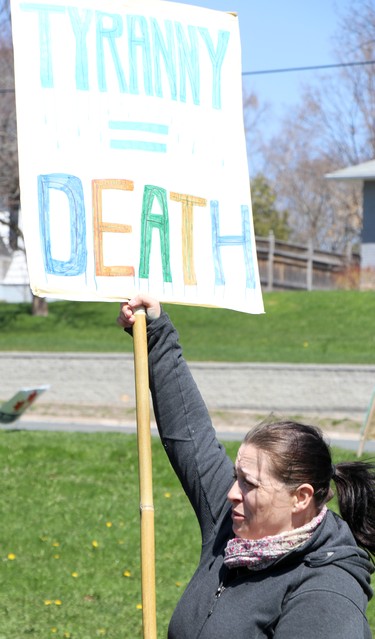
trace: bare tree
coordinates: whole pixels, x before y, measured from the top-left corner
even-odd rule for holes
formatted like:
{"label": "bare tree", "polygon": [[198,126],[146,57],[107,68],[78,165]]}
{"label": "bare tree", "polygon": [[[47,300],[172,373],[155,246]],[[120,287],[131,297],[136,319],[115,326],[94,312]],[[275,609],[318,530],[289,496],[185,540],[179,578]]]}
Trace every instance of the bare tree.
{"label": "bare tree", "polygon": [[315,130],[306,125],[306,116],[308,109],[304,102],[304,108],[295,111],[284,121],[282,131],[270,143],[267,149],[267,167],[274,190],[277,195],[278,206],[287,209],[289,213],[288,220],[291,230],[291,239],[304,243],[311,239],[315,246],[325,250],[342,251],[357,242],[361,226],[361,185],[327,180],[324,175],[342,166],[319,146],[319,136],[314,137]]}
{"label": "bare tree", "polygon": [[[14,69],[10,6],[9,0],[0,0],[0,211],[5,211],[0,214],[0,224],[5,225],[9,230],[9,248],[13,251],[20,250],[24,251],[23,235],[19,224],[20,196],[18,161],[17,130]],[[45,315],[49,312],[46,300],[33,296],[32,313],[36,315]]]}
{"label": "bare tree", "polygon": [[18,167],[17,139],[13,56],[9,0],[2,0],[0,7],[0,137],[0,201],[7,214],[1,218],[1,222],[9,227],[9,245],[12,250],[17,249],[20,232],[18,225],[18,217],[20,198]]}
{"label": "bare tree", "polygon": [[244,87],[243,97],[244,122],[249,163],[249,168],[250,176],[254,177],[260,173],[263,162],[263,151],[265,142],[262,131],[271,116],[271,109],[269,103],[260,103],[258,98],[255,92],[247,92]]}
{"label": "bare tree", "polygon": [[0,0],[0,33],[2,37],[3,42],[11,43],[11,27],[10,8],[10,4],[9,0]]}
{"label": "bare tree", "polygon": [[9,226],[9,245],[12,250],[16,250],[18,246],[18,238],[22,235],[17,222],[20,204],[20,196],[18,166],[17,137],[14,85],[13,60],[12,48],[0,48],[0,154],[1,159],[0,170],[0,197],[2,206],[8,213],[1,221]]}
{"label": "bare tree", "polygon": [[354,98],[352,126],[351,134],[354,147],[356,142],[358,146],[356,150],[360,158],[375,157],[375,67],[373,63],[375,59],[375,0],[353,0],[348,12],[341,16],[340,27],[335,39],[335,48],[337,59],[342,63],[355,62],[360,64],[356,66],[347,66],[342,68],[341,76],[350,96]]}
{"label": "bare tree", "polygon": [[341,250],[358,242],[361,229],[362,208],[361,185],[326,180],[324,176],[328,172],[374,158],[375,150],[375,65],[370,63],[375,59],[375,0],[353,0],[350,9],[340,17],[339,29],[335,39],[335,52],[339,63],[346,65],[332,74],[318,76],[314,85],[305,85],[299,102],[286,116],[279,131],[263,149],[265,160],[265,174],[278,196],[278,202],[288,210],[293,239],[304,241],[310,237],[318,247],[335,250]]}

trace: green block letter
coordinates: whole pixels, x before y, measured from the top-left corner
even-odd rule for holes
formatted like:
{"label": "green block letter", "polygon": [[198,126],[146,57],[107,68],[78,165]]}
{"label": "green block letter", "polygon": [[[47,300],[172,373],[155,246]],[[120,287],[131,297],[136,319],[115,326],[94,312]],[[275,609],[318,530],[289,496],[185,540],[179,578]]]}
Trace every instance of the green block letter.
{"label": "green block letter", "polygon": [[[167,201],[166,190],[157,186],[145,185],[142,206],[141,231],[140,261],[139,270],[139,278],[149,278],[150,257],[153,229],[158,229],[160,236],[161,257],[162,263],[163,278],[164,282],[172,282],[170,263],[169,219]],[[161,212],[159,213],[153,213],[152,211],[155,198],[157,199]]]}

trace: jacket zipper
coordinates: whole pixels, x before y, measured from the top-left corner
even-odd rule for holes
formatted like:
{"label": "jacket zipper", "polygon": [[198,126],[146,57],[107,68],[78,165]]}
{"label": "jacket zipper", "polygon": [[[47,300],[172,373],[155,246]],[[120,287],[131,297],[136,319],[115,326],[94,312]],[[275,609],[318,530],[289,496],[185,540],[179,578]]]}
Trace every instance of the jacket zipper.
{"label": "jacket zipper", "polygon": [[209,618],[212,614],[214,610],[216,604],[218,600],[222,594],[225,590],[225,586],[221,583],[218,588],[216,592],[215,591],[214,600],[212,606],[208,614],[208,616]]}

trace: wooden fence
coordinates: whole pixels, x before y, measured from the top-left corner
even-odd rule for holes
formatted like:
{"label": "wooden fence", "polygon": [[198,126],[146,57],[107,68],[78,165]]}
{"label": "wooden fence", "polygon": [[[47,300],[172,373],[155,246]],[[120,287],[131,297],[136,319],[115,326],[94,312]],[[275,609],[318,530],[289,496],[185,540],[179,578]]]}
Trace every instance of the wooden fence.
{"label": "wooden fence", "polygon": [[[260,277],[262,288],[267,291],[280,290],[329,290],[341,288],[347,288],[356,289],[360,288],[360,258],[358,254],[347,253],[343,254],[314,250],[311,242],[307,246],[276,240],[272,233],[267,237],[256,237],[256,245]],[[8,253],[2,254],[0,244],[0,300],[15,302],[20,301],[28,301],[31,297],[25,255],[22,251],[17,251],[10,255]]]}
{"label": "wooden fence", "polygon": [[268,237],[256,237],[256,244],[260,278],[263,289],[268,291],[279,290],[328,290],[342,288],[359,288],[360,268],[360,254],[350,252],[342,253],[334,253],[326,251],[315,250],[311,241],[306,245],[302,245],[276,240],[272,232]]}

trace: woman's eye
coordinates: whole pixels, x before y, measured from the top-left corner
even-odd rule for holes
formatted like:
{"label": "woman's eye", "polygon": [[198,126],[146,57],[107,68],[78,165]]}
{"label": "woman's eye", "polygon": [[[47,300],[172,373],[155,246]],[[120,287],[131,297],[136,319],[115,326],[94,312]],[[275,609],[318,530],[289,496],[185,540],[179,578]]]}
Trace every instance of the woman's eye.
{"label": "woman's eye", "polygon": [[248,490],[253,489],[257,487],[251,480],[246,480],[243,476],[240,483],[246,487]]}
{"label": "woman's eye", "polygon": [[234,481],[238,481],[240,485],[244,486],[248,489],[252,489],[258,487],[251,480],[247,480],[244,476],[238,476],[238,475],[234,469],[233,474],[233,479]]}

